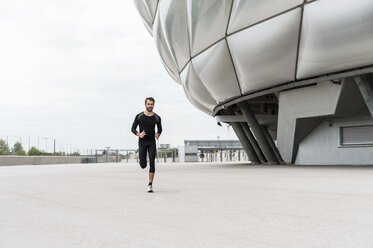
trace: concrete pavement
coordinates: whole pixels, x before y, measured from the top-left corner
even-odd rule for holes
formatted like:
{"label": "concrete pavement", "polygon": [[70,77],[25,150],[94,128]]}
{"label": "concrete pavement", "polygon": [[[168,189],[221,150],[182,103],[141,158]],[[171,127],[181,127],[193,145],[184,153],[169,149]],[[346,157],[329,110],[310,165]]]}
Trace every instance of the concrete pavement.
{"label": "concrete pavement", "polygon": [[141,170],[137,164],[118,163],[120,164],[88,164],[0,167],[0,248],[61,247],[65,248],[126,247],[298,247],[373,247],[373,167],[342,167],[250,166],[242,164],[158,164],[157,168],[153,194],[146,193],[147,179],[147,171]]}

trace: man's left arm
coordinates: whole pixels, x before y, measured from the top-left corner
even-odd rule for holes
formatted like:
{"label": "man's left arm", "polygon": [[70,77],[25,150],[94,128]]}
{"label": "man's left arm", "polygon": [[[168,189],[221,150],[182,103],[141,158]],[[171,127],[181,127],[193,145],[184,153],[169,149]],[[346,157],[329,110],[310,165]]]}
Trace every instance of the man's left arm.
{"label": "man's left arm", "polygon": [[157,123],[157,132],[155,136],[156,136],[156,139],[158,139],[162,132],[161,117],[158,116],[159,119]]}

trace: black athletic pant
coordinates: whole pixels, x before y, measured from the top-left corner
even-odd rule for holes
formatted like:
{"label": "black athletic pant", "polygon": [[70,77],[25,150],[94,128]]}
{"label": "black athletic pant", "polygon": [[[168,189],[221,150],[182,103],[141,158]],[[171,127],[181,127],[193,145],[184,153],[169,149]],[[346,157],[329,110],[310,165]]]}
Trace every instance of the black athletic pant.
{"label": "black athletic pant", "polygon": [[139,141],[139,154],[140,164],[141,168],[145,169],[147,165],[147,152],[149,155],[149,161],[150,167],[149,171],[150,173],[154,173],[155,171],[155,165],[156,145],[156,141],[154,140],[148,141],[140,138]]}

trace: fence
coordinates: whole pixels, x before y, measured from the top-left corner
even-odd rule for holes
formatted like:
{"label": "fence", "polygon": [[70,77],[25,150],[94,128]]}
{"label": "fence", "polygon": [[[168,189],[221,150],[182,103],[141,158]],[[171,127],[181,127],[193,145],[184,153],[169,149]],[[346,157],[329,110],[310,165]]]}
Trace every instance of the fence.
{"label": "fence", "polygon": [[[139,158],[138,151],[137,149],[97,149],[94,156],[89,159],[89,163],[95,163],[124,162],[122,163],[138,162]],[[156,160],[158,163],[165,162],[179,162],[178,153],[178,149],[158,149],[156,155]]]}

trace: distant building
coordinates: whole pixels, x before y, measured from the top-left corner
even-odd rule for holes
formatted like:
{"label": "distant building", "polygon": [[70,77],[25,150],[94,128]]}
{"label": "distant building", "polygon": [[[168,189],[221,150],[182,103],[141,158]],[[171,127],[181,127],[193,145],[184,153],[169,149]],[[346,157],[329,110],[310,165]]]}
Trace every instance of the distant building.
{"label": "distant building", "polygon": [[194,162],[203,161],[210,162],[231,161],[235,161],[248,160],[246,153],[243,150],[241,143],[237,140],[185,140],[184,143],[183,151],[179,150],[179,157],[181,162]]}
{"label": "distant building", "polygon": [[170,144],[160,144],[159,147],[161,149],[170,149]]}

